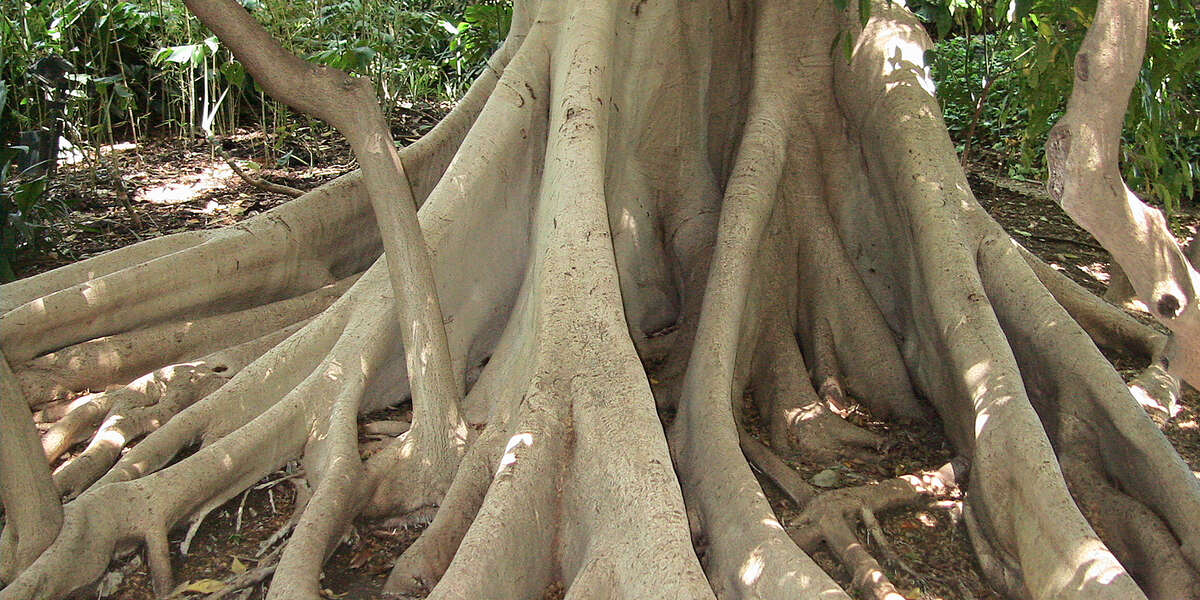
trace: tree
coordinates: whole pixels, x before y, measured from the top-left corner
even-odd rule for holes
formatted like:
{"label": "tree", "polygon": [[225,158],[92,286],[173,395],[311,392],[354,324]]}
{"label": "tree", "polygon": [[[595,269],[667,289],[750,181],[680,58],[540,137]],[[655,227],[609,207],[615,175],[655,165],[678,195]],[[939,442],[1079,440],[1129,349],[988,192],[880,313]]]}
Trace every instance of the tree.
{"label": "tree", "polygon": [[1079,224],[1090,232],[1112,253],[1124,277],[1114,279],[1132,288],[1152,315],[1172,331],[1172,343],[1160,359],[1188,382],[1200,385],[1200,293],[1200,276],[1181,250],[1160,211],[1144,204],[1125,184],[1118,165],[1121,132],[1129,96],[1142,65],[1150,6],[1148,0],[1099,1],[1096,17],[1075,57],[1074,86],[1065,115],[1051,131],[1046,144],[1050,196]]}
{"label": "tree", "polygon": [[[929,40],[913,17],[896,4],[874,4],[868,21],[823,2],[517,2],[509,38],[461,103],[428,137],[396,153],[363,82],[286,56],[232,0],[188,1],[271,93],[334,124],[350,139],[363,169],[236,228],[153,240],[3,287],[0,335],[7,361],[0,481],[9,520],[3,538],[2,599],[60,597],[101,575],[114,551],[143,543],[158,590],[172,586],[166,530],[203,516],[285,462],[300,456],[312,493],[300,509],[270,589],[274,598],[318,598],[321,563],[354,517],[433,519],[394,567],[387,589],[439,598],[534,597],[558,580],[569,597],[845,597],[804,551],[827,543],[869,596],[895,599],[894,589],[852,530],[858,516],[913,503],[970,477],[964,511],[981,566],[1007,592],[1039,598],[1195,597],[1200,561],[1200,485],[1097,349],[1097,343],[1149,357],[1161,351],[1165,339],[1080,289],[1020,249],[974,201],[945,130],[922,59]],[[940,420],[962,458],[941,470],[820,494],[778,459],[783,452],[843,453],[873,441],[825,407],[846,393],[883,418]],[[27,426],[29,406],[70,392],[132,381],[92,397],[81,417],[55,426],[42,444],[50,456],[99,423],[88,451],[50,476]],[[358,454],[356,416],[412,397],[410,432],[363,463]],[[764,499],[751,463],[805,508],[798,533],[786,534]],[[744,430],[739,409],[745,392],[759,409],[767,444]],[[196,441],[202,449],[167,467],[178,451]],[[49,486],[74,499],[59,508]],[[147,432],[145,439],[121,455],[124,442]]]}

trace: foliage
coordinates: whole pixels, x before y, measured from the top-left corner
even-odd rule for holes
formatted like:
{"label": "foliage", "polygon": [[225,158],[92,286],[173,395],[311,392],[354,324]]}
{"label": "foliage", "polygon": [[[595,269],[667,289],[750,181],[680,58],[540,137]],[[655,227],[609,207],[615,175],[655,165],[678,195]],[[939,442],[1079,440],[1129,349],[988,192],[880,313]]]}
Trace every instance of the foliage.
{"label": "foliage", "polygon": [[26,173],[17,173],[17,159],[26,148],[2,142],[11,138],[15,132],[12,128],[15,122],[10,116],[8,105],[8,87],[0,80],[0,226],[0,281],[7,282],[16,278],[12,268],[12,261],[17,251],[23,247],[37,245],[42,238],[38,234],[44,214],[44,207],[38,203],[45,191],[48,181],[45,176],[34,177]]}
{"label": "foliage", "polygon": [[[177,0],[54,0],[35,2],[6,0],[6,9],[0,12],[0,79],[7,81],[16,100],[13,116],[24,130],[46,121],[46,101],[26,72],[37,59],[55,53],[74,64],[77,71],[66,112],[79,140],[97,143],[138,136],[163,126],[186,135],[198,134],[206,117],[217,130],[235,129],[244,116],[273,131],[290,118],[285,108],[266,99],[246,74],[244,69]],[[512,5],[507,1],[487,0],[477,6],[454,0],[383,2],[368,0],[239,0],[264,26],[296,52],[312,61],[373,77],[386,107],[402,98],[451,99],[458,97],[506,32]]]}
{"label": "foliage", "polygon": [[[939,41],[930,58],[951,133],[964,144],[976,107],[987,88],[972,141],[1021,157],[1013,168],[1016,174],[1034,177],[1042,173],[1042,150],[1047,132],[1062,113],[1071,88],[1074,56],[1095,11],[1095,0],[999,0],[994,5],[963,0],[914,0],[908,4],[925,21]],[[1200,181],[1200,55],[1200,17],[1195,6],[1183,0],[1164,0],[1154,3],[1144,67],[1130,101],[1124,135],[1123,166],[1126,179],[1133,188],[1170,211],[1196,196],[1196,186]]]}
{"label": "foliage", "polygon": [[[944,119],[961,153],[964,149],[966,135],[974,122],[973,147],[985,147],[1008,155],[1020,150],[1025,137],[1030,111],[1024,99],[1020,72],[1013,67],[1021,52],[1020,46],[1005,44],[995,36],[977,36],[969,38],[964,36],[947,38],[938,43],[928,56],[934,77],[938,84],[938,95],[943,108]],[[986,87],[988,93],[981,103],[980,95]]]}

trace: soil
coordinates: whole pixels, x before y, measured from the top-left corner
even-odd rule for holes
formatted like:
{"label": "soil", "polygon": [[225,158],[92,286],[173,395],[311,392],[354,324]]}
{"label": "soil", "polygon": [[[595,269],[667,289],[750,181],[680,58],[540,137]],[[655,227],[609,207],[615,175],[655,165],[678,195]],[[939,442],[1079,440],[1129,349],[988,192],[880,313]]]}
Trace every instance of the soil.
{"label": "soil", "polygon": [[[261,190],[238,178],[204,139],[162,138],[103,148],[99,160],[62,166],[47,201],[72,208],[49,225],[41,250],[18,256],[13,268],[19,276],[27,276],[142,240],[179,231],[225,226],[283,203],[290,198]],[[296,496],[295,465],[272,475],[207,516],[193,538],[188,557],[173,556],[179,598],[202,598],[236,575],[256,568],[275,545],[263,548],[264,542],[288,523]],[[1040,183],[1004,177],[1001,157],[983,155],[967,171],[978,201],[1020,242],[1062,272],[1098,294],[1104,291],[1111,257],[1044,195]],[[923,600],[1000,599],[982,580],[954,500],[880,516],[881,525],[893,548],[916,575],[889,567],[889,575],[906,598]],[[223,148],[244,167],[271,181],[307,191],[356,167],[345,143],[329,132],[303,130],[283,144],[257,131],[243,131],[222,139]],[[939,427],[882,422],[856,407],[847,418],[889,440],[874,459],[830,462],[788,461],[808,480],[827,470],[837,475],[830,487],[857,485],[941,466],[954,455]],[[376,598],[396,557],[415,540],[421,531],[358,522],[327,562],[322,594],[328,598]],[[78,592],[81,598],[153,599],[144,560],[136,553],[114,560],[104,582]],[[1163,429],[1193,470],[1200,471],[1200,394],[1188,389],[1179,415]],[[399,140],[411,140],[430,128],[449,106],[433,104],[402,107],[396,112],[394,130]],[[1192,204],[1172,216],[1172,224],[1182,243],[1195,235],[1200,222],[1200,208]],[[785,528],[795,521],[799,511],[765,479],[763,485]],[[814,558],[848,589],[849,576],[831,554],[819,551]],[[1109,356],[1127,378],[1144,366],[1122,356]],[[265,595],[261,583],[227,597],[255,600]],[[395,409],[366,417],[363,422],[404,418]],[[364,453],[377,448],[381,440],[362,435]],[[172,550],[178,554],[185,530],[172,534]],[[746,425],[753,432],[756,415],[747,403]],[[544,598],[562,598],[561,584],[547,590]]]}

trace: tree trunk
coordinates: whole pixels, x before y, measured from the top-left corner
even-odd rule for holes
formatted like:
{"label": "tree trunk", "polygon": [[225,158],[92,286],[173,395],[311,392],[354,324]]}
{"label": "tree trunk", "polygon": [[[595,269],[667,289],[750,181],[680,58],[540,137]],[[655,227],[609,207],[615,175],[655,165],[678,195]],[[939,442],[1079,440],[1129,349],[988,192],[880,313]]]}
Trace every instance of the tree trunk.
{"label": "tree trunk", "polygon": [[[386,590],[435,598],[530,598],[559,583],[569,598],[847,598],[807,554],[824,543],[847,567],[865,596],[897,598],[880,565],[855,538],[855,521],[965,485],[966,518],[981,565],[997,586],[1018,597],[1083,599],[1180,598],[1200,595],[1200,485],[1092,342],[1158,349],[1163,339],[1041,271],[974,201],[943,124],[923,57],[929,41],[912,15],[895,3],[876,3],[866,25],[827,2],[547,2],[517,1],[509,38],[456,109],[425,138],[393,155],[361,100],[313,108],[350,136],[364,168],[232,229],[151,241],[3,287],[0,341],[32,405],[85,386],[152,399],[160,425],[121,455],[126,436],[103,436],[107,469],[54,478],[61,491],[83,491],[63,507],[61,532],[0,594],[2,600],[62,597],[101,576],[115,550],[144,543],[158,590],[173,583],[165,533],[204,515],[289,460],[300,458],[311,491],[276,569],[270,597],[317,599],[322,563],[352,519],[434,519],[393,568]],[[916,473],[874,485],[819,492],[788,468],[780,453],[858,453],[876,441],[827,409],[850,396],[880,419],[939,419],[961,458],[939,472]],[[232,3],[190,2],[215,29],[230,23],[253,70],[292,65],[276,91],[329,89],[313,103],[365,88],[330,71],[248,58],[271,49]],[[414,427],[387,450],[359,459],[357,417],[411,397]],[[789,533],[771,511],[751,464],[800,505],[802,517]],[[140,404],[96,397],[87,404],[107,424],[126,419]],[[747,392],[758,408],[764,441],[746,428],[740,407]],[[407,202],[416,202],[418,231],[408,228]],[[157,338],[191,323],[175,345]],[[201,449],[172,464],[178,451],[198,442]],[[29,444],[12,452],[27,464]]]}
{"label": "tree trunk", "polygon": [[[1048,134],[1046,149],[1049,195],[1082,227],[1092,233],[1113,256],[1127,282],[1149,312],[1175,335],[1170,353],[1163,362],[1170,372],[1197,387],[1200,381],[1200,275],[1181,251],[1160,210],[1145,205],[1124,183],[1118,164],[1120,139],[1129,95],[1142,67],[1150,7],[1149,0],[1099,0],[1095,17],[1075,57],[1073,89],[1064,116]],[[1126,294],[1117,284],[1109,299]]]}

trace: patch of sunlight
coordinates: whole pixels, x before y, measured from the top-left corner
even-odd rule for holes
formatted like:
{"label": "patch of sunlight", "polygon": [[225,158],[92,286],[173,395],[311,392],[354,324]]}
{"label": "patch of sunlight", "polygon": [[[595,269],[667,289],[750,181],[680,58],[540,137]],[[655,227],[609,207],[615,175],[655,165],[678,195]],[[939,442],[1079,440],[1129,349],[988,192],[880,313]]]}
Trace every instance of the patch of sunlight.
{"label": "patch of sunlight", "polygon": [[1145,387],[1137,382],[1129,386],[1129,391],[1136,401],[1144,408],[1148,410],[1166,412],[1170,418],[1176,417],[1179,413],[1182,407],[1177,404],[1169,406],[1164,406],[1158,399],[1154,398]]}
{"label": "patch of sunlight", "polygon": [[1003,406],[1011,399],[1010,395],[990,397],[991,388],[988,384],[992,370],[990,361],[983,361],[968,368],[965,374],[966,383],[972,394],[973,405],[976,407],[975,432],[976,437],[980,436],[986,427],[991,409],[998,406]]}
{"label": "patch of sunlight", "polygon": [[[121,432],[110,426],[97,438],[97,442],[104,445],[117,448],[122,448],[125,446],[127,439]],[[121,419],[117,416],[117,420],[112,422],[113,426]]]}
{"label": "patch of sunlight", "polygon": [[533,443],[533,436],[529,433],[520,433],[512,436],[506,445],[505,453],[501,459],[497,471],[497,476],[501,474],[508,466],[514,464],[517,458],[515,453],[520,446],[530,447]]}
{"label": "patch of sunlight", "polygon": [[785,418],[786,422],[793,425],[808,421],[820,415],[822,405],[818,404],[813,404],[809,406],[791,409],[785,411]]}
{"label": "patch of sunlight", "polygon": [[782,531],[784,529],[778,520],[772,517],[767,517],[760,522],[765,525]]}
{"label": "patch of sunlight", "polygon": [[326,378],[331,381],[338,381],[343,376],[344,370],[340,362],[336,361],[331,361],[326,369]]}
{"label": "patch of sunlight", "polygon": [[884,76],[886,80],[891,79],[885,85],[888,92],[897,87],[910,84],[909,78],[902,76],[906,73],[910,74],[917,84],[931,96],[935,96],[935,85],[928,67],[923,65],[924,61],[924,47],[914,39],[904,39],[898,36],[889,41],[885,54],[888,58],[885,64]]}
{"label": "patch of sunlight", "polygon": [[505,451],[510,452],[516,449],[518,445],[532,446],[533,440],[532,434],[528,433],[521,433],[513,436],[506,445]]}
{"label": "patch of sunlight", "polygon": [[980,385],[985,377],[989,374],[991,365],[990,361],[982,361],[968,368],[966,372],[966,378],[968,386],[973,387]]}
{"label": "patch of sunlight", "polygon": [[[90,402],[100,394],[93,393],[84,395],[76,399],[69,403],[66,413],[72,412],[78,408]],[[73,361],[77,359],[72,359]]]}
{"label": "patch of sunlight", "polygon": [[1093,581],[1101,585],[1108,585],[1114,581],[1123,574],[1124,570],[1100,540],[1088,540],[1074,553],[1077,559],[1068,564],[1080,564],[1085,570],[1082,578],[1083,582]]}
{"label": "patch of sunlight", "polygon": [[620,225],[622,229],[627,230],[636,237],[637,231],[637,223],[631,212],[626,208],[621,208],[621,214]]}
{"label": "patch of sunlight", "polygon": [[1110,275],[1107,271],[1107,265],[1097,262],[1089,265],[1079,265],[1079,268],[1097,281],[1106,284],[1110,281]]}
{"label": "patch of sunlight", "polygon": [[132,142],[124,142],[108,145],[102,145],[100,148],[100,153],[105,154],[122,151],[133,150],[137,148],[137,144]]}
{"label": "patch of sunlight", "polygon": [[751,555],[743,565],[739,571],[739,576],[744,584],[748,586],[754,585],[761,575],[765,565],[761,548],[756,548]]}
{"label": "patch of sunlight", "polygon": [[916,518],[923,526],[932,528],[937,526],[938,524],[937,520],[932,515],[924,511],[916,513]]}
{"label": "patch of sunlight", "polygon": [[1139,312],[1148,313],[1150,312],[1148,306],[1139,298],[1135,296],[1124,303],[1122,307],[1128,310]]}
{"label": "patch of sunlight", "polygon": [[1200,425],[1194,420],[1189,420],[1187,421],[1179,422],[1177,425],[1178,428],[1188,430],[1193,430],[1200,429]]}
{"label": "patch of sunlight", "polygon": [[149,202],[153,204],[166,205],[181,204],[189,201],[204,192],[222,188],[226,185],[224,181],[234,175],[232,169],[226,164],[221,163],[205,169],[194,175],[183,177],[180,181],[149,188],[138,192],[135,196],[135,200]]}
{"label": "patch of sunlight", "polygon": [[222,204],[214,200],[209,200],[206,204],[204,208],[197,211],[199,214],[212,215],[227,209],[229,205]]}
{"label": "patch of sunlight", "polygon": [[92,304],[98,297],[101,292],[98,285],[88,284],[83,284],[81,287],[81,294],[88,304]]}

